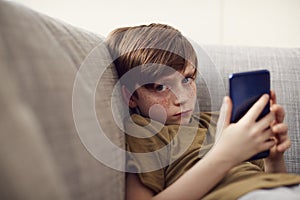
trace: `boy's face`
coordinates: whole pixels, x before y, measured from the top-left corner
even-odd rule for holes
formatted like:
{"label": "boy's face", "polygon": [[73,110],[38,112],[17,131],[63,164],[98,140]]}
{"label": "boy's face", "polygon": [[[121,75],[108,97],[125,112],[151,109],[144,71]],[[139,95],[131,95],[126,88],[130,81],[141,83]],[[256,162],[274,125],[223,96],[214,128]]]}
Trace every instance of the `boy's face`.
{"label": "boy's face", "polygon": [[190,65],[186,67],[185,72],[178,72],[159,78],[154,84],[153,88],[139,87],[136,90],[137,96],[131,96],[131,108],[137,107],[143,116],[147,117],[165,124],[189,124],[195,105],[196,99],[195,68],[193,66]]}

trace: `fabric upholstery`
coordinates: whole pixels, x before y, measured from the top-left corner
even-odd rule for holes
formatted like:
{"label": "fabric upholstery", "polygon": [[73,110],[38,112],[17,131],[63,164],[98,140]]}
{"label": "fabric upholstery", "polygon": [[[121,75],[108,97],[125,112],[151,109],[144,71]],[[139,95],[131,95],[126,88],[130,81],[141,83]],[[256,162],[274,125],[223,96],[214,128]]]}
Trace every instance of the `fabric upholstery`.
{"label": "fabric upholstery", "polygon": [[[125,162],[124,155],[119,149],[124,149],[124,138],[120,128],[115,121],[118,116],[113,116],[112,109],[119,109],[118,94],[112,92],[116,86],[116,74],[115,70],[101,36],[64,23],[12,2],[0,1],[0,131],[0,199],[82,199],[86,200],[107,199],[124,199],[125,176],[122,170]],[[285,107],[287,114],[286,121],[289,126],[289,132],[293,145],[291,149],[285,154],[289,171],[300,174],[300,137],[299,114],[300,50],[295,48],[272,48],[195,45],[198,54],[200,73],[198,77],[199,105],[201,111],[218,110],[223,96],[227,94],[229,73],[264,68],[269,69],[271,73],[272,87],[277,93],[278,102]],[[93,116],[86,114],[82,103],[89,99],[91,104],[95,103]],[[93,123],[95,115],[106,137],[99,137]],[[81,93],[76,93],[76,83],[79,83]],[[85,94],[94,95],[90,100]],[[88,70],[83,73],[79,73],[83,68]],[[88,138],[89,146],[83,138]],[[111,144],[107,145],[106,140],[110,140]],[[79,116],[79,121],[74,120]]]}
{"label": "fabric upholstery", "polygon": [[[0,199],[108,199],[122,199],[124,195],[124,173],[115,170],[98,161],[82,143],[76,130],[72,109],[72,92],[77,71],[88,54],[98,45],[103,42],[101,37],[87,31],[75,28],[60,21],[52,19],[15,3],[0,1],[0,34],[1,98],[0,102],[1,112],[0,164],[1,168],[0,175]],[[96,112],[103,126],[112,131],[110,137],[119,146],[123,145],[121,134],[113,134],[119,131],[118,127],[113,128],[109,121],[113,121],[107,109],[109,104],[96,104]],[[103,102],[109,102],[114,81],[115,73],[108,69],[102,77],[106,85],[100,88],[94,97]],[[99,59],[91,59],[90,65],[104,67],[102,57],[109,57],[108,51],[104,48],[95,50]],[[99,150],[111,157],[117,163],[122,167],[124,160],[121,155],[103,147],[100,142]],[[87,91],[91,88],[87,83],[83,90]],[[88,123],[90,119],[85,119],[84,123]]]}

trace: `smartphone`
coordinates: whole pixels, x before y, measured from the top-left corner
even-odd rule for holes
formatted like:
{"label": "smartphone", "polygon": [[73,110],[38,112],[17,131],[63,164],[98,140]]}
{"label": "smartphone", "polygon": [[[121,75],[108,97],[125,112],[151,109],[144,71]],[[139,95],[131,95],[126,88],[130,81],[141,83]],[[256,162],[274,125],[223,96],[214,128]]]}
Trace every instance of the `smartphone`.
{"label": "smartphone", "polygon": [[[268,70],[257,70],[255,71],[243,72],[230,74],[229,79],[229,94],[231,98],[233,106],[232,108],[231,123],[235,123],[247,113],[247,112],[260,97],[264,94],[270,94],[270,74]],[[269,156],[270,150],[265,151],[260,153],[256,155],[248,160],[254,160],[264,158]],[[268,103],[258,117],[257,121],[263,117],[270,112],[270,103]]]}

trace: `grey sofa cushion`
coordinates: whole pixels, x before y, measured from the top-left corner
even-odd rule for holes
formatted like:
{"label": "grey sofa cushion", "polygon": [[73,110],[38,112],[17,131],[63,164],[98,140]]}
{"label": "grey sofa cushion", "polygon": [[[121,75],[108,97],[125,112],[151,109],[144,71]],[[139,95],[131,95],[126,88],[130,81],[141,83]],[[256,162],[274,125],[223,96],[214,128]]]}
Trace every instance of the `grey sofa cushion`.
{"label": "grey sofa cushion", "polygon": [[[0,162],[0,199],[122,199],[124,195],[124,174],[100,162],[95,157],[82,142],[77,131],[73,117],[72,96],[74,81],[79,68],[93,49],[103,42],[101,37],[40,14],[11,2],[0,1],[0,64],[1,68],[0,89],[1,98],[0,103],[1,111]],[[99,83],[98,89],[95,93],[95,98],[104,103],[95,104],[95,112],[101,124],[105,130],[110,130],[109,138],[118,146],[122,147],[124,142],[119,130],[114,124],[110,110],[110,103],[111,93],[116,77],[112,67],[106,64],[110,63],[108,51],[104,48],[99,48],[93,52],[99,54],[91,60],[89,65],[107,69]],[[98,149],[104,154],[108,154],[117,165],[124,166],[124,160],[121,154],[104,147],[100,141]],[[85,80],[83,91],[90,91],[89,80]],[[80,121],[88,125],[90,119],[86,118]],[[84,134],[89,134],[89,128]]]}

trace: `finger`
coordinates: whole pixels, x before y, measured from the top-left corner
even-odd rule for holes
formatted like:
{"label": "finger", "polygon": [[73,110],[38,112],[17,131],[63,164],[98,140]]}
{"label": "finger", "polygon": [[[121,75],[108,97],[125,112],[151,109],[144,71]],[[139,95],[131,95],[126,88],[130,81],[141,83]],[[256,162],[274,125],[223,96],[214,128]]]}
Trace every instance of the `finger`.
{"label": "finger", "polygon": [[288,140],[290,140],[288,135],[287,133],[287,129],[288,129],[286,125],[284,124],[277,126],[276,130],[274,131],[273,132],[274,128],[272,126],[272,131],[274,135],[278,141],[278,144],[280,144]]}
{"label": "finger", "polygon": [[256,134],[252,136],[251,140],[257,143],[258,144],[263,144],[267,142],[267,143],[271,140],[275,141],[274,142],[274,144],[277,140],[278,139],[274,139],[274,136],[271,129],[269,128],[263,131],[255,133]]}
{"label": "finger", "polygon": [[220,135],[219,134],[221,133],[223,129],[227,127],[230,123],[231,114],[232,104],[229,97],[225,96],[223,100],[223,102],[220,111],[220,115],[217,124],[217,139]]}
{"label": "finger", "polygon": [[289,137],[285,134],[286,135],[282,135],[278,136],[278,134],[276,138],[277,141],[277,145],[280,145],[286,143],[288,141],[290,141]]}
{"label": "finger", "polygon": [[270,140],[273,140],[275,143],[276,145],[278,143],[278,139],[275,137],[271,137]]}
{"label": "finger", "polygon": [[279,124],[277,124],[271,127],[273,132],[276,134],[280,134],[282,135],[281,133],[285,134],[286,135],[287,135],[288,129],[288,128],[287,124],[281,123]]}
{"label": "finger", "polygon": [[224,100],[225,106],[226,110],[225,108],[225,114],[226,112],[224,124],[226,127],[230,124],[231,115],[232,111],[232,102],[230,98],[231,97],[225,96]]}
{"label": "finger", "polygon": [[285,116],[285,112],[283,107],[277,104],[275,104],[271,106],[270,111],[275,113],[276,117],[277,124],[278,123],[282,123],[284,120]]}
{"label": "finger", "polygon": [[225,118],[226,113],[225,112],[226,106],[223,98],[223,101],[220,111],[219,117],[217,122],[217,126],[216,135],[217,133],[216,138],[217,141],[218,139],[219,138],[221,133],[224,128]]}
{"label": "finger", "polygon": [[271,138],[275,138],[273,136],[273,133],[271,129],[269,128],[267,129],[264,131],[263,131],[261,136],[260,139],[261,142],[269,142],[267,141],[272,140],[273,140],[276,144],[277,140],[276,138],[275,140]]}
{"label": "finger", "polygon": [[276,146],[276,141],[273,139],[269,139],[265,141],[262,146],[261,151],[267,150],[272,148],[272,146],[273,148],[275,144]]}
{"label": "finger", "polygon": [[256,127],[257,125],[257,129],[262,131],[269,128],[271,125],[275,123],[275,114],[272,112],[269,113],[264,117],[258,121]]}
{"label": "finger", "polygon": [[270,105],[276,104],[277,100],[276,99],[276,95],[274,91],[272,90],[270,90]]}
{"label": "finger", "polygon": [[245,119],[247,122],[249,118],[252,121],[256,121],[256,120],[264,108],[267,104],[269,100],[269,95],[267,94],[265,94],[261,96],[258,100],[249,110],[242,118],[241,120],[244,121]]}
{"label": "finger", "polygon": [[277,145],[277,151],[279,152],[283,152],[287,150],[287,149],[291,147],[291,141],[289,140],[288,140],[284,141],[284,142]]}

